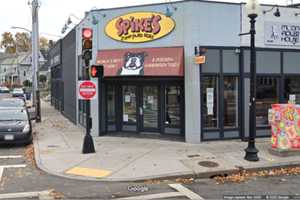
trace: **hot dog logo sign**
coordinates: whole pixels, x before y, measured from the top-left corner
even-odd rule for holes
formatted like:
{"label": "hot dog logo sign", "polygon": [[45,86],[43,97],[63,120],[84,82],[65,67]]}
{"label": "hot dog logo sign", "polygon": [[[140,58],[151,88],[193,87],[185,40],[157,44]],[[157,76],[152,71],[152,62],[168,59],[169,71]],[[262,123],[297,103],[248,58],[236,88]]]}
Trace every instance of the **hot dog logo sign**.
{"label": "hot dog logo sign", "polygon": [[152,12],[134,12],[117,17],[108,22],[105,28],[105,33],[111,38],[118,41],[133,43],[138,43],[152,41],[163,37],[167,35],[172,32],[175,27],[175,23],[173,19],[164,15],[160,13]]}

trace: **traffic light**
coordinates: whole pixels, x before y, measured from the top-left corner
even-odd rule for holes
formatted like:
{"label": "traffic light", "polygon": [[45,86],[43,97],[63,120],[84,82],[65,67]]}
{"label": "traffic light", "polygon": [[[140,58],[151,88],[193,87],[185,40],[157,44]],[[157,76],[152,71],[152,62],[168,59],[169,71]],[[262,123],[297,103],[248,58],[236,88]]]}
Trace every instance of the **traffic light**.
{"label": "traffic light", "polygon": [[103,65],[92,65],[90,69],[90,76],[94,78],[102,78],[103,76]]}
{"label": "traffic light", "polygon": [[89,63],[92,58],[92,44],[93,30],[90,28],[83,28],[82,31],[82,56],[85,63],[85,66],[89,67]]}

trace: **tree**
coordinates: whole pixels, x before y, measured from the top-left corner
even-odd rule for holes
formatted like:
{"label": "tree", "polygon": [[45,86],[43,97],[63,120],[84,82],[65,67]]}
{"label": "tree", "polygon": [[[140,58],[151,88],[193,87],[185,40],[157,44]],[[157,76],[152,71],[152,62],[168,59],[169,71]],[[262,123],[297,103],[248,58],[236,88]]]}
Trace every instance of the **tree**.
{"label": "tree", "polygon": [[30,51],[31,47],[31,42],[30,35],[27,33],[23,32],[21,33],[19,32],[15,34],[15,38],[16,48],[17,52],[26,52]]}
{"label": "tree", "polygon": [[40,49],[47,50],[49,49],[49,40],[46,38],[42,36],[41,38],[40,36]]}
{"label": "tree", "polygon": [[8,32],[4,32],[2,35],[1,43],[0,44],[1,48],[4,48],[5,49],[5,53],[16,53],[16,46],[15,41],[13,37],[12,33]]}
{"label": "tree", "polygon": [[23,83],[23,86],[26,87],[31,87],[32,85],[32,84],[29,80],[25,80]]}
{"label": "tree", "polygon": [[47,77],[45,75],[41,74],[40,76],[39,74],[39,82],[45,83],[47,81]]}

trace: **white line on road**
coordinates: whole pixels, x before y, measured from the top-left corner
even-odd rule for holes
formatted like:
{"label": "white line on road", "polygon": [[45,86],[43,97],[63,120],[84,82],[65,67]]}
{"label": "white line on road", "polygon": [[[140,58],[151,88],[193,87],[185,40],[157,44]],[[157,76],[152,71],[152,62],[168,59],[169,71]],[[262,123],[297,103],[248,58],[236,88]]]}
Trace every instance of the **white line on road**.
{"label": "white line on road", "polygon": [[197,194],[187,188],[180,184],[170,184],[168,185],[182,194],[190,199],[195,200],[204,200],[204,198],[203,198]]}
{"label": "white line on road", "polygon": [[6,156],[0,156],[0,159],[10,159],[17,158],[21,158],[24,156],[20,155],[10,155]]}
{"label": "white line on road", "polygon": [[4,165],[0,166],[0,183],[2,178],[2,177],[4,169],[9,168],[24,168],[27,166],[24,164],[20,164],[18,165]]}
{"label": "white line on road", "polygon": [[0,167],[0,183],[1,181],[1,180],[3,173],[4,168]]}
{"label": "white line on road", "polygon": [[114,199],[117,200],[147,200],[158,199],[162,199],[176,197],[186,197],[192,200],[203,200],[205,199],[192,191],[185,187],[180,184],[170,184],[168,185],[179,192],[170,192],[154,194],[144,195],[130,197],[120,198]]}
{"label": "white line on road", "polygon": [[161,193],[155,194],[143,195],[131,197],[122,198],[114,199],[117,200],[146,200],[159,199],[170,198],[174,197],[185,196],[179,192],[168,192],[166,193]]}
{"label": "white line on road", "polygon": [[51,191],[46,190],[46,191],[27,192],[18,193],[14,193],[0,194],[0,199],[9,199],[26,198],[31,198],[44,196],[43,197],[46,195],[50,197],[50,195]]}
{"label": "white line on road", "polygon": [[19,164],[17,165],[0,165],[0,168],[23,168],[27,166],[24,164]]}

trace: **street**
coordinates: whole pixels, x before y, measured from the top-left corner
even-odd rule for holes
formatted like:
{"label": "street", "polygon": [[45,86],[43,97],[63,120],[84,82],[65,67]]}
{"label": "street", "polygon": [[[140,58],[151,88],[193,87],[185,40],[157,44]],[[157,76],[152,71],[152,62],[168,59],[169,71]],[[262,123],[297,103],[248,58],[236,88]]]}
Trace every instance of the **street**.
{"label": "street", "polygon": [[[0,185],[0,200],[1,194],[40,191],[54,190],[51,194],[51,198],[72,199],[113,199],[143,195],[155,194],[155,199],[191,199],[184,195],[167,198],[158,198],[163,194],[170,193],[175,194],[177,191],[170,187],[170,184],[179,184],[188,189],[190,193],[194,192],[204,199],[223,199],[224,195],[228,198],[234,195],[299,195],[300,176],[285,176],[262,178],[253,178],[243,183],[232,183],[218,184],[214,179],[197,179],[190,181],[185,181],[185,179],[137,182],[106,182],[84,181],[74,180],[62,178],[47,174],[36,168],[32,162],[30,152],[30,147],[6,146],[1,146],[0,153],[1,166],[7,165],[3,172]],[[8,166],[25,165],[27,167],[11,168]],[[27,199],[23,197],[18,199]],[[10,159],[6,157],[11,156]]]}

